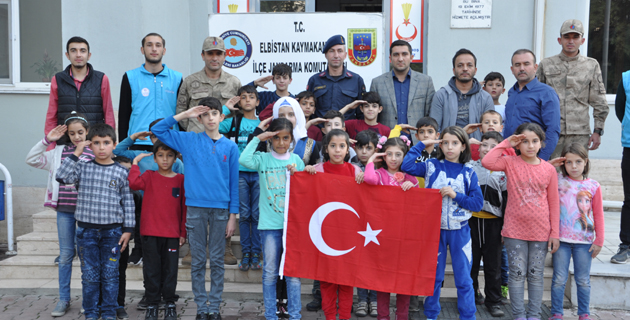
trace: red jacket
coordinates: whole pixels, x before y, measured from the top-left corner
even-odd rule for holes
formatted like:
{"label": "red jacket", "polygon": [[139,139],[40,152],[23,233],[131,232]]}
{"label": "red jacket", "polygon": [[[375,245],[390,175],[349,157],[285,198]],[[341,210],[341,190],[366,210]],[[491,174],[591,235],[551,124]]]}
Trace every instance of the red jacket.
{"label": "red jacket", "polygon": [[129,185],[131,189],[144,191],[141,215],[140,228],[140,235],[170,238],[175,238],[186,237],[186,210],[184,190],[184,175],[178,174],[174,177],[165,177],[155,171],[147,170],[141,176],[138,165],[133,165],[128,175]]}

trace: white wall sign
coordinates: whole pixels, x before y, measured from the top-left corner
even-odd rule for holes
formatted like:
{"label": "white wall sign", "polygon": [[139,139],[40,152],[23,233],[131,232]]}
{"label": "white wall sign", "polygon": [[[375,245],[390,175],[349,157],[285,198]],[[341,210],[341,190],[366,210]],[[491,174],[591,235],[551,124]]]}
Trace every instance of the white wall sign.
{"label": "white wall sign", "polygon": [[492,0],[451,0],[451,28],[491,28],[492,8]]}
{"label": "white wall sign", "polygon": [[[346,40],[348,56],[345,61],[349,70],[361,74],[368,88],[372,78],[382,74],[383,59],[388,57],[382,46],[382,13],[275,13],[251,14],[214,14],[209,16],[209,34],[223,37],[226,48],[226,60],[224,64],[224,70],[240,79],[242,84],[246,84],[262,76],[270,75],[274,65],[281,63],[291,65],[293,81],[289,88],[291,93],[296,94],[305,90],[308,80],[312,75],[326,70],[327,62],[322,50],[326,41],[333,35],[342,34]],[[271,82],[266,85],[271,90],[276,89]]]}

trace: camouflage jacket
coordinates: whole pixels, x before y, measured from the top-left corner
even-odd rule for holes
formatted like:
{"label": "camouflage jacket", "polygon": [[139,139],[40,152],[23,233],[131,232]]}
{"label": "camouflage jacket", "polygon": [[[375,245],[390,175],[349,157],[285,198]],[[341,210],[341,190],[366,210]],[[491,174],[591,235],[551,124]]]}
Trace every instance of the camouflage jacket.
{"label": "camouflage jacket", "polygon": [[606,99],[606,91],[603,83],[599,64],[595,59],[578,54],[576,57],[569,57],[562,53],[544,59],[540,62],[537,72],[537,76],[540,82],[545,83],[554,88],[560,98],[561,124],[561,135],[588,135],[592,132],[590,128],[589,105],[593,107],[594,127],[603,129],[606,118],[609,112],[609,108]]}
{"label": "camouflage jacket", "polygon": [[[198,105],[198,102],[205,97],[214,97],[220,100],[223,105],[231,98],[237,95],[237,91],[241,86],[240,80],[236,77],[222,70],[221,75],[216,82],[208,78],[204,69],[200,71],[192,74],[184,79],[179,90],[177,101],[176,115]],[[186,131],[201,132],[205,130],[202,124],[199,123],[197,119],[184,119],[179,122],[180,127]]]}

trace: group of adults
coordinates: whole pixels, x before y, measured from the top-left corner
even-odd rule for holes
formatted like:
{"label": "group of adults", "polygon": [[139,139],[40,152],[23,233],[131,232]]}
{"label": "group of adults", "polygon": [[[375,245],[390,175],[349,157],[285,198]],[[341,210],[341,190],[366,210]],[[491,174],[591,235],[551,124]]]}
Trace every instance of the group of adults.
{"label": "group of adults", "polygon": [[[560,53],[536,63],[536,55],[529,49],[517,49],[511,57],[511,69],[516,81],[509,89],[507,101],[505,105],[504,136],[510,136],[521,123],[530,122],[538,123],[546,133],[545,145],[540,154],[543,160],[558,157],[564,145],[577,141],[592,151],[599,147],[609,109],[605,97],[606,92],[598,61],[580,54],[579,48],[585,41],[583,24],[578,20],[567,20],[562,24],[558,41],[562,48]],[[211,36],[204,39],[201,55],[204,65],[203,69],[184,78],[181,73],[168,68],[162,61],[166,52],[165,39],[157,33],[150,33],[142,39],[141,51],[146,61],[139,67],[124,73],[121,86],[118,119],[118,132],[120,141],[136,132],[146,131],[153,120],[170,116],[196,106],[201,99],[209,96],[217,98],[224,104],[237,94],[241,81],[223,69],[226,49],[222,38]],[[383,108],[380,122],[391,128],[398,124],[412,127],[422,117],[429,116],[435,119],[441,129],[454,125],[462,127],[479,122],[482,114],[488,110],[494,110],[493,100],[475,77],[477,70],[477,58],[469,49],[458,50],[453,59],[453,78],[436,93],[431,76],[410,69],[413,58],[411,47],[407,42],[398,40],[391,44],[389,55],[392,70],[371,80],[370,90],[379,94]],[[66,55],[71,64],[52,78],[50,99],[45,128],[46,133],[63,121],[64,117],[74,110],[86,115],[91,124],[104,122],[116,128],[108,78],[88,63],[91,55],[88,42],[80,37],[72,37],[66,45]],[[347,48],[344,36],[334,35],[326,43],[323,52],[327,61],[327,69],[323,72],[315,74],[309,79],[306,90],[313,92],[316,100],[316,115],[321,117],[329,110],[339,110],[353,101],[360,99],[366,90],[362,77],[346,67]],[[621,221],[621,244],[618,254],[613,257],[613,262],[625,262],[630,254],[630,126],[625,126],[622,171],[625,197]],[[630,105],[625,99],[630,87],[630,74],[626,72],[620,85],[623,101],[617,113],[624,122],[630,121],[630,113],[623,113]],[[179,122],[179,130],[201,132],[203,127],[195,118]],[[237,264],[227,239],[226,244],[225,264]],[[137,140],[132,148],[140,150],[151,150],[150,140]],[[594,129],[590,129],[589,106],[593,107]],[[470,136],[480,140],[480,132],[474,132]],[[357,117],[355,113],[347,112],[347,118]],[[249,84],[256,86],[261,81],[253,81]]]}

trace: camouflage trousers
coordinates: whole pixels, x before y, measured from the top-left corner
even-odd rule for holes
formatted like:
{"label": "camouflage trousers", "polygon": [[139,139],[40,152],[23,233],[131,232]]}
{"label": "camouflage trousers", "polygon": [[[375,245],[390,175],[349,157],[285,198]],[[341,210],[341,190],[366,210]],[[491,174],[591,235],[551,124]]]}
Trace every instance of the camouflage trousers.
{"label": "camouflage trousers", "polygon": [[575,142],[583,145],[588,150],[588,142],[590,138],[590,135],[560,135],[557,145],[555,149],[550,158],[553,159],[561,156],[562,151],[565,146]]}

